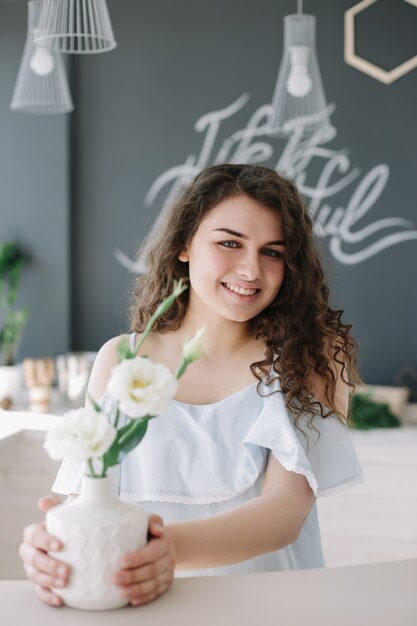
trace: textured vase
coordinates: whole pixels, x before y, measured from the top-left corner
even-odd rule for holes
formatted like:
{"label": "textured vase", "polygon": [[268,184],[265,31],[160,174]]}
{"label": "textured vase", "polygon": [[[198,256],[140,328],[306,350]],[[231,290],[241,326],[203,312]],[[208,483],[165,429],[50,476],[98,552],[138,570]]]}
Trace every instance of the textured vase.
{"label": "textured vase", "polygon": [[111,575],[120,568],[120,560],[123,555],[145,545],[147,540],[148,514],[141,506],[122,502],[113,495],[112,483],[109,478],[93,478],[84,476],[82,480],[80,495],[49,510],[46,517],[46,526],[48,533],[59,538],[63,544],[63,549],[55,553],[50,552],[51,556],[70,565],[71,573],[68,585],[64,588],[54,589],[55,593],[61,597],[67,606],[87,610],[105,610],[119,608],[128,604],[128,599],[121,597],[117,587],[111,583]]}

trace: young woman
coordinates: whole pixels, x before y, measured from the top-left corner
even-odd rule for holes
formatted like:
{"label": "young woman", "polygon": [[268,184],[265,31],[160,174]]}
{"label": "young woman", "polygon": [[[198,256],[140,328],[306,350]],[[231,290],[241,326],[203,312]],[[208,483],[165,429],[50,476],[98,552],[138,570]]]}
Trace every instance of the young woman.
{"label": "young woman", "polygon": [[[137,279],[132,310],[132,347],[160,301],[170,293],[174,278],[189,277],[189,287],[162,318],[142,345],[142,354],[175,370],[184,340],[204,324],[207,328],[205,355],[192,365],[180,380],[177,395],[166,412],[153,421],[143,442],[125,459],[114,479],[121,498],[137,501],[152,513],[149,526],[150,540],[146,547],[124,557],[114,582],[133,604],[148,603],[170,587],[174,575],[191,575],[268,571],[324,566],[315,500],[317,496],[330,494],[361,482],[362,475],[352,442],[348,412],[349,389],[357,379],[354,341],[349,334],[350,327],[341,321],[342,311],[331,310],[320,261],[315,247],[311,218],[294,185],[274,171],[262,166],[223,164],[204,169],[165,215],[156,232],[145,243],[139,254],[146,260],[148,272]],[[36,583],[40,598],[53,605],[62,601],[50,588],[66,585],[70,574],[67,567],[48,556],[47,551],[55,539],[47,535],[42,525],[27,527],[20,551],[29,577]],[[106,401],[105,390],[111,369],[117,362],[117,337],[107,342],[98,353],[89,384],[90,395]],[[64,460],[52,490],[61,494],[76,493],[83,470]],[[40,503],[44,511],[57,502],[49,497]]]}

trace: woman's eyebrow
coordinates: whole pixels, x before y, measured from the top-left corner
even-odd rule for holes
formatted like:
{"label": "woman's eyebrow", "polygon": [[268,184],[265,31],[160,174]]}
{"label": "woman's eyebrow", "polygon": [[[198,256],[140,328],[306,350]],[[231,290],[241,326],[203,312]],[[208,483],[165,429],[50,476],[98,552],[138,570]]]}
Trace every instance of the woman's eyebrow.
{"label": "woman's eyebrow", "polygon": [[[239,237],[246,240],[248,239],[248,236],[242,233],[232,230],[228,228],[216,228],[218,229],[213,229],[213,233],[215,231],[222,231],[234,236]],[[286,244],[285,240],[278,240],[274,241],[267,242],[263,245],[286,245]]]}

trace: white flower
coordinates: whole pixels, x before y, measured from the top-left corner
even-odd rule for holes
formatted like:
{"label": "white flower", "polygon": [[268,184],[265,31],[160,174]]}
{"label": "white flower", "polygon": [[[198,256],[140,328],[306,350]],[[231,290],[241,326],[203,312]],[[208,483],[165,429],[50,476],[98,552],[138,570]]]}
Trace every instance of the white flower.
{"label": "white flower", "polygon": [[137,357],[133,359],[126,359],[113,368],[110,380],[107,385],[107,392],[114,398],[120,401],[120,411],[131,418],[136,419],[149,415],[158,415],[166,409],[171,398],[175,395],[178,383],[172,372],[164,364],[156,364],[144,357]]}
{"label": "white flower", "polygon": [[65,457],[80,461],[86,461],[91,458],[102,456],[111,446],[116,437],[117,431],[105,415],[90,408],[82,408],[66,413],[59,424],[47,433],[44,447],[52,459],[59,460]]}
{"label": "white flower", "polygon": [[203,355],[204,351],[204,344],[206,329],[205,325],[198,330],[192,338],[183,345],[182,353],[183,359],[190,363],[198,359]]}

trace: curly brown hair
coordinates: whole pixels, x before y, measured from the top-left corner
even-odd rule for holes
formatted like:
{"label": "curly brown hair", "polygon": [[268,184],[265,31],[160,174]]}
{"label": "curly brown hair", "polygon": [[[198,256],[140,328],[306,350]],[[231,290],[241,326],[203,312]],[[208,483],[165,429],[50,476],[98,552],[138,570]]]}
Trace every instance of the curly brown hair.
{"label": "curly brown hair", "polygon": [[[278,377],[286,405],[295,417],[295,425],[303,413],[310,417],[308,424],[316,430],[312,424],[314,416],[319,414],[324,418],[334,413],[346,427],[351,427],[351,418],[340,413],[335,405],[334,398],[336,384],[335,363],[340,367],[342,380],[352,388],[360,381],[356,366],[357,358],[357,344],[350,334],[351,326],[341,322],[342,310],[332,310],[328,304],[329,292],[316,246],[310,214],[295,185],[274,170],[259,165],[237,164],[222,164],[209,167],[200,172],[162,217],[158,224],[139,249],[138,256],[147,263],[147,273],[136,278],[131,309],[131,331],[141,332],[159,304],[172,290],[173,280],[187,276],[188,264],[179,261],[178,256],[190,243],[200,224],[208,212],[228,197],[245,194],[263,205],[276,211],[281,218],[286,244],[285,258],[286,270],[283,284],[275,300],[253,319],[257,338],[263,339],[266,347],[266,359],[251,364],[250,369],[260,382],[266,375],[272,383]],[[158,319],[154,329],[160,332],[178,330],[184,317],[188,302],[187,289],[167,313]],[[313,370],[325,380],[326,407],[313,397],[308,379]]]}

